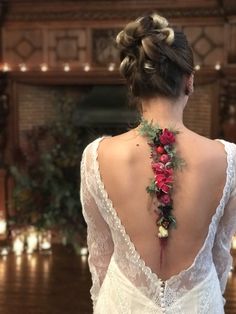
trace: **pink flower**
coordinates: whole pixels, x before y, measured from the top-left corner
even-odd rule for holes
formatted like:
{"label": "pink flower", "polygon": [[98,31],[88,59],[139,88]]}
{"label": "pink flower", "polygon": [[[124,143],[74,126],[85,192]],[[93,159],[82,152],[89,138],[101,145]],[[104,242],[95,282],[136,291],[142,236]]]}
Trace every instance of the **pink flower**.
{"label": "pink flower", "polygon": [[154,172],[156,175],[161,174],[165,175],[166,176],[172,176],[173,174],[173,168],[169,168],[165,167],[166,166],[162,163],[160,162],[154,163],[156,162],[152,163],[152,168]]}
{"label": "pink flower", "polygon": [[162,154],[159,159],[160,161],[161,162],[165,164],[169,161],[170,161],[170,156],[167,154]]}
{"label": "pink flower", "polygon": [[155,176],[155,180],[156,186],[160,189],[165,193],[168,193],[170,189],[171,185],[173,181],[173,177],[170,173],[169,175],[169,169],[167,169],[165,174],[156,174]]}
{"label": "pink flower", "polygon": [[175,142],[175,137],[174,133],[170,131],[166,128],[165,128],[160,136],[160,142],[164,145],[171,144]]}
{"label": "pink flower", "polygon": [[163,163],[159,162],[155,163],[154,161],[152,164],[152,168],[155,172],[156,173],[163,173],[165,169],[165,165]]}
{"label": "pink flower", "polygon": [[160,197],[160,201],[166,205],[170,203],[171,199],[169,195],[167,194],[165,194]]}

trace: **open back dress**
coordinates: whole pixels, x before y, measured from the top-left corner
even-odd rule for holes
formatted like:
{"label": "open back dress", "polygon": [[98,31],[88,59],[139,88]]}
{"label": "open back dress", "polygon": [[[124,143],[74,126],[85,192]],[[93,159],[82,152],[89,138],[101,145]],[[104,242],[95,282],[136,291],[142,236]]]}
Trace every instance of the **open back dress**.
{"label": "open back dress", "polygon": [[141,257],[120,219],[106,190],[100,174],[98,159],[98,145],[105,136],[101,136],[86,146],[82,154],[81,167],[81,178],[80,193],[83,215],[87,224],[87,241],[89,253],[88,262],[92,278],[92,286],[90,290],[93,306],[93,313],[98,314],[157,314],[161,313],[174,314],[220,314],[224,313],[225,300],[223,296],[228,276],[232,263],[232,258],[230,252],[232,235],[236,232],[236,144],[223,140],[218,140],[223,143],[227,157],[226,180],[222,196],[209,225],[208,233],[202,246],[191,265],[177,274],[164,281],[146,265],[145,261]]}

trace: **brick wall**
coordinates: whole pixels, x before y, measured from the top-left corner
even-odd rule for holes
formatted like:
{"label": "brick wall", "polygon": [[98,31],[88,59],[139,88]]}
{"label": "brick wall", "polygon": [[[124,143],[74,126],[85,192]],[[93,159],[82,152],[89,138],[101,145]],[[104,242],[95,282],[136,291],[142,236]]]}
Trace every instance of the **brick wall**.
{"label": "brick wall", "polygon": [[54,106],[55,96],[55,89],[49,87],[41,86],[35,86],[20,84],[18,90],[19,92],[18,97],[19,127],[20,132],[31,129],[33,126],[37,126],[42,125],[46,123],[50,123],[51,120],[54,119],[56,114]]}
{"label": "brick wall", "polygon": [[216,99],[215,94],[215,89],[214,84],[205,84],[207,85],[202,85],[195,87],[194,93],[190,96],[189,101],[186,106],[184,113],[184,119],[185,125],[193,131],[204,136],[211,138],[212,134],[211,133],[211,129],[213,121],[212,120],[212,110],[213,106],[217,106],[219,103],[215,103]]}
{"label": "brick wall", "polygon": [[[68,87],[64,88],[60,87],[21,85],[19,86],[18,106],[19,114],[19,127],[20,133],[26,130],[30,129],[34,126],[42,125],[48,123],[54,119],[56,114],[55,107],[55,92],[62,91],[60,92],[66,93],[78,100],[81,94],[79,87]],[[186,126],[195,132],[204,136],[211,137],[212,111],[212,106],[215,105],[215,95],[214,84],[207,84],[195,87],[195,90],[193,94],[190,98],[184,112],[184,121]]]}
{"label": "brick wall", "polygon": [[25,131],[32,129],[34,127],[41,126],[46,124],[50,124],[56,117],[58,110],[56,104],[60,97],[67,95],[71,98],[77,101],[81,95],[80,87],[75,86],[64,87],[62,86],[39,86],[24,84],[20,84],[18,87],[18,104],[16,105],[18,108],[18,114],[19,118],[18,125],[19,134],[18,134],[20,143],[23,143],[23,140]]}

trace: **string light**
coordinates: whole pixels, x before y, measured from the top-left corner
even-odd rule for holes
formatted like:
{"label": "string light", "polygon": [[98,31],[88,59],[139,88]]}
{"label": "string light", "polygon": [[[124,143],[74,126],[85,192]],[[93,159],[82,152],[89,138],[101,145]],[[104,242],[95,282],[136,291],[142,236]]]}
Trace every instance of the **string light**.
{"label": "string light", "polygon": [[41,64],[41,71],[44,72],[48,71],[48,65],[46,63],[42,63],[44,64]]}
{"label": "string light", "polygon": [[195,67],[195,70],[198,71],[199,71],[201,67],[198,63]]}
{"label": "string light", "polygon": [[69,64],[67,63],[65,64],[64,65],[64,70],[65,72],[69,72],[71,69]]}
{"label": "string light", "polygon": [[25,72],[28,70],[26,65],[22,63],[22,64],[19,65],[20,69],[20,71]]}
{"label": "string light", "polygon": [[216,63],[215,68],[215,70],[219,71],[221,68],[221,67],[220,63]]}
{"label": "string light", "polygon": [[114,71],[115,67],[115,63],[110,63],[108,67],[108,71]]}
{"label": "string light", "polygon": [[86,72],[90,71],[90,66],[87,62],[84,66],[84,71]]}
{"label": "string light", "polygon": [[11,70],[9,65],[7,64],[9,63],[4,63],[2,67],[2,71],[5,72],[7,72]]}

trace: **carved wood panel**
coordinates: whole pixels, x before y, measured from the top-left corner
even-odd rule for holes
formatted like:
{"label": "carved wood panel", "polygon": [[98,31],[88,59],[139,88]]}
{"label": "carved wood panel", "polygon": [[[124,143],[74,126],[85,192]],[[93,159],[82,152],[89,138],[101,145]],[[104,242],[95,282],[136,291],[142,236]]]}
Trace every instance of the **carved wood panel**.
{"label": "carved wood panel", "polygon": [[208,26],[191,26],[183,27],[183,30],[187,37],[192,47],[194,54],[195,63],[205,65],[214,65],[218,62],[222,64],[224,63],[224,50],[225,46],[224,37],[224,25],[220,26],[216,25],[212,26]]}
{"label": "carved wood panel", "polygon": [[[120,31],[121,27],[85,28],[70,28],[69,25],[66,29],[55,28],[15,29],[11,29],[5,28],[3,34],[3,60],[15,67],[22,63],[26,63],[31,67],[37,67],[42,63],[46,62],[50,67],[58,67],[65,62],[75,66],[80,66],[87,62],[93,64],[97,67],[105,67],[112,62],[119,63],[118,52],[115,45],[116,34]],[[224,31],[224,26],[213,25],[211,26],[203,26],[182,26],[192,46],[194,52],[195,62],[204,65],[214,65],[218,62],[224,64],[224,52],[225,48]],[[230,50],[235,52],[234,46],[235,42],[232,41]],[[232,51],[230,60],[235,61],[232,56]],[[236,32],[233,28],[232,33]]]}
{"label": "carved wood panel", "polygon": [[88,45],[87,33],[85,29],[36,29],[26,29],[5,29],[3,33],[3,60],[16,68],[18,64],[25,63],[32,67],[36,67],[45,62],[50,66],[57,66],[62,63],[69,62],[72,64],[76,64],[86,62]]}

